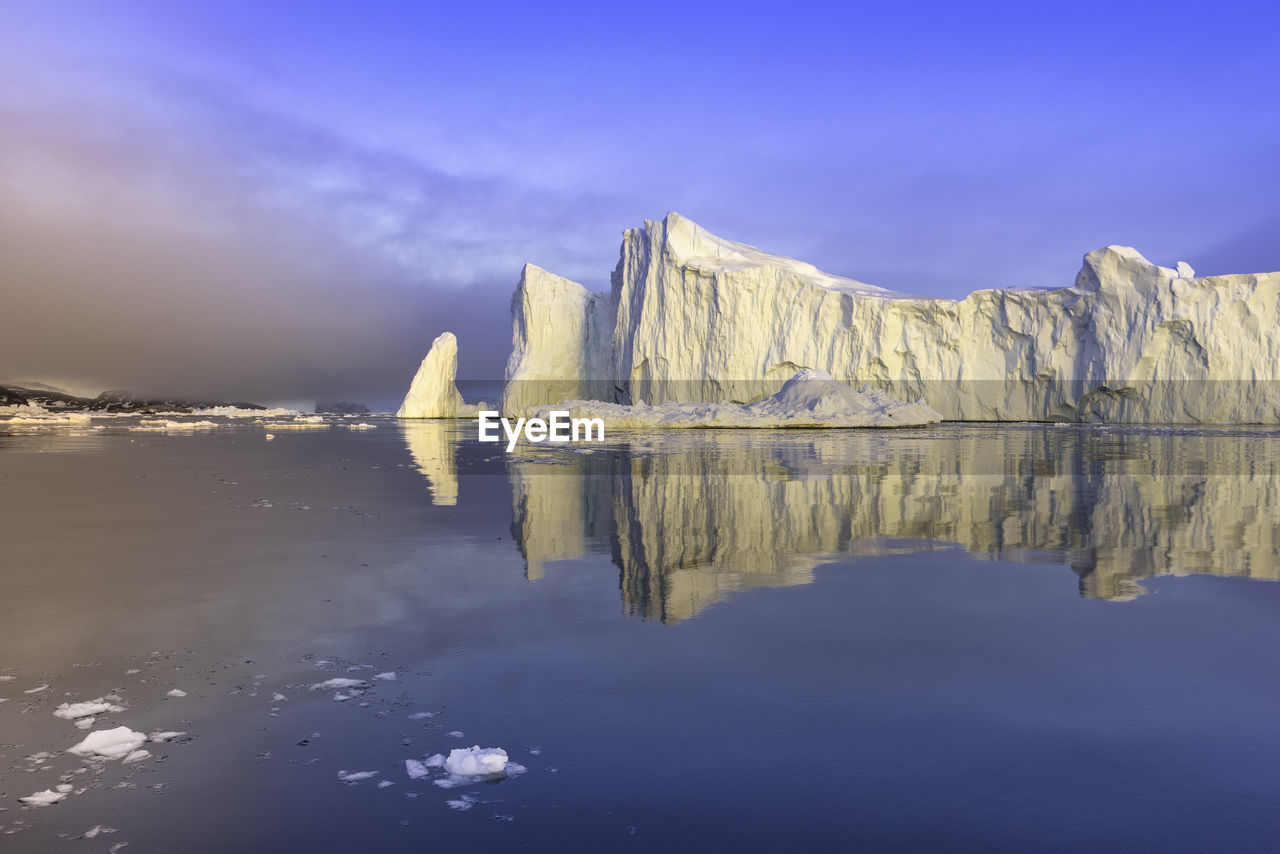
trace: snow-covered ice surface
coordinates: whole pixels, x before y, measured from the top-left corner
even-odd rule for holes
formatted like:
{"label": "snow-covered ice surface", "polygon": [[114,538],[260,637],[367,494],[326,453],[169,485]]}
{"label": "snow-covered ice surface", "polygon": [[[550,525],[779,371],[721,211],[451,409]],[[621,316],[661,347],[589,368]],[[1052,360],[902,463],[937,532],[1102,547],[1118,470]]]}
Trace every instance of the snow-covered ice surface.
{"label": "snow-covered ice surface", "polygon": [[940,421],[942,416],[923,402],[903,403],[876,389],[856,390],[835,380],[824,371],[804,370],[791,377],[777,393],[751,404],[721,403],[664,403],[652,406],[641,404],[630,406],[593,401],[576,400],[534,408],[530,415],[549,420],[553,411],[568,412],[571,418],[602,418],[607,437],[609,431],[662,428],[808,428],[831,427],[901,427],[920,426]]}

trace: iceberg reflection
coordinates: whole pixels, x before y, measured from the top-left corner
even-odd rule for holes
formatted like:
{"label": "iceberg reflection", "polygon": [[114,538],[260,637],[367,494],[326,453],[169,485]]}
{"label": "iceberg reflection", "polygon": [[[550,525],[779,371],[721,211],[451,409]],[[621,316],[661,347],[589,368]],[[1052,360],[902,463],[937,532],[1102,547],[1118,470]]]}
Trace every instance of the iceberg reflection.
{"label": "iceberg reflection", "polygon": [[1139,582],[1157,576],[1199,573],[1280,581],[1280,434],[1263,431],[952,424],[912,431],[689,431],[632,435],[622,444],[588,454],[532,452],[510,456],[507,465],[513,491],[513,531],[533,580],[543,575],[545,562],[608,552],[619,569],[621,594],[628,613],[669,623],[685,620],[740,590],[809,583],[815,566],[841,557],[924,550],[957,544],[975,556],[1008,561],[1067,564],[1078,575],[1081,596],[1124,601],[1144,592]]}

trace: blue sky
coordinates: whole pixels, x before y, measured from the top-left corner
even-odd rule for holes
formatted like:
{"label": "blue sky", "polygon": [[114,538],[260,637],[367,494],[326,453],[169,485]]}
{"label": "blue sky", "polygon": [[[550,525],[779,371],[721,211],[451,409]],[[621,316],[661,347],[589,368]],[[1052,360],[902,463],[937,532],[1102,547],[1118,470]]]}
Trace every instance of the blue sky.
{"label": "blue sky", "polygon": [[1070,284],[1084,251],[1109,243],[1131,244],[1160,264],[1186,259],[1202,273],[1280,270],[1280,65],[1273,46],[1280,14],[1263,4],[672,4],[188,3],[43,0],[0,5],[0,280],[24,332],[0,340],[0,381],[39,376],[98,386],[277,400],[332,396],[387,402],[403,389],[431,339],[445,328],[459,333],[463,376],[499,378],[509,347],[508,299],[525,260],[598,288],[606,288],[622,230],[675,209],[717,233],[885,287],[957,298],[977,287]]}

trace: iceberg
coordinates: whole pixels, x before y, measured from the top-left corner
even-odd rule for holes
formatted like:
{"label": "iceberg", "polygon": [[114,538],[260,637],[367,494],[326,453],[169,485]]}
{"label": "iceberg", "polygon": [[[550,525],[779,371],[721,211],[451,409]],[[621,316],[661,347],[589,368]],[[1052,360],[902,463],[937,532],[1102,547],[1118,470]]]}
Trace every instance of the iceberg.
{"label": "iceberg", "polygon": [[450,332],[444,332],[434,340],[412,381],[408,393],[396,414],[397,418],[453,418],[475,413],[476,407],[468,407],[456,387],[457,355],[457,338]]}
{"label": "iceberg", "polygon": [[501,407],[504,415],[518,415],[567,400],[623,405],[758,404],[802,371],[821,371],[851,388],[877,389],[896,401],[918,401],[948,420],[1015,421],[1102,421],[1136,423],[1280,423],[1280,339],[1280,273],[1199,277],[1185,261],[1168,268],[1152,263],[1131,247],[1111,245],[1088,253],[1073,284],[1062,288],[983,288],[959,300],[913,296],[828,274],[806,263],[719,238],[677,213],[625,232],[609,292],[592,292],[579,284],[526,264],[512,303],[513,344]]}

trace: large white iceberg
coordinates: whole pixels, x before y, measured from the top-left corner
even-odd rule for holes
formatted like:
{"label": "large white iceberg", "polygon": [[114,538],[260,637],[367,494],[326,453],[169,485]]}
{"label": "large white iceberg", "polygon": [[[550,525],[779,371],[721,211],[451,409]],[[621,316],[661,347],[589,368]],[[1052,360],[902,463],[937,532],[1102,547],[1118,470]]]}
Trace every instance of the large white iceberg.
{"label": "large white iceberg", "polygon": [[1110,246],[1088,253],[1073,285],[1056,289],[1014,288],[979,290],[960,300],[908,296],[824,273],[810,265],[719,238],[675,213],[625,233],[610,292],[599,293],[527,265],[513,300],[513,345],[501,410],[511,416],[569,399],[624,404],[751,403],[765,399],[801,370],[821,370],[853,388],[879,388],[896,400],[921,400],[948,420],[1098,420],[1163,423],[1280,423],[1280,314],[1280,273],[1198,277],[1184,261],[1171,268],[1154,265],[1131,247]]}

